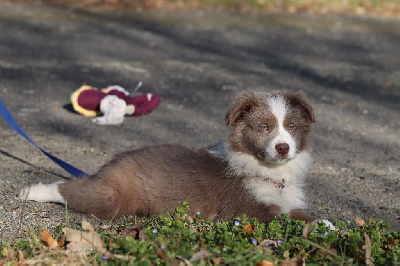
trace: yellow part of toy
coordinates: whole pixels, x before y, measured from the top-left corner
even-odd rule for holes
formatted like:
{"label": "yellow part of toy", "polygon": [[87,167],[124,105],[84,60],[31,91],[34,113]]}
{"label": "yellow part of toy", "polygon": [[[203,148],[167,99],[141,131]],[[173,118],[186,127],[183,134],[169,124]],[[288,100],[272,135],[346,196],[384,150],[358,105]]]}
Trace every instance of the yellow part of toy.
{"label": "yellow part of toy", "polygon": [[85,109],[78,104],[78,98],[82,91],[89,90],[98,90],[93,88],[92,87],[87,85],[83,85],[71,95],[71,100],[73,107],[74,110],[79,113],[86,117],[95,117],[99,115],[101,113],[94,111]]}

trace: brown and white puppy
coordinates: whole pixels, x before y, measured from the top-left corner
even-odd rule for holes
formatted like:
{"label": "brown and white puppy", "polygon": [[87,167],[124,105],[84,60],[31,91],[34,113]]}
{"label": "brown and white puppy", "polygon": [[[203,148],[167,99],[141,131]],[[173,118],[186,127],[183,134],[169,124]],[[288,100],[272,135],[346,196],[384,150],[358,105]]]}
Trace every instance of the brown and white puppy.
{"label": "brown and white puppy", "polygon": [[304,212],[306,205],[305,197],[302,186],[312,162],[310,153],[309,136],[310,126],[316,121],[313,109],[302,92],[279,92],[269,93],[257,92],[240,94],[230,108],[226,115],[226,124],[232,127],[225,142],[199,150],[195,150],[179,145],[164,145],[144,148],[119,154],[111,161],[105,165],[95,174],[87,178],[49,184],[38,184],[29,188],[24,188],[20,193],[19,198],[43,202],[51,202],[66,203],[77,212],[91,214],[103,218],[133,214],[145,215],[165,213],[174,209],[180,201],[188,201],[193,213],[200,212],[206,220],[229,219],[244,214],[256,218],[261,222],[268,222],[284,213],[288,213],[290,218],[308,221],[315,220]]}

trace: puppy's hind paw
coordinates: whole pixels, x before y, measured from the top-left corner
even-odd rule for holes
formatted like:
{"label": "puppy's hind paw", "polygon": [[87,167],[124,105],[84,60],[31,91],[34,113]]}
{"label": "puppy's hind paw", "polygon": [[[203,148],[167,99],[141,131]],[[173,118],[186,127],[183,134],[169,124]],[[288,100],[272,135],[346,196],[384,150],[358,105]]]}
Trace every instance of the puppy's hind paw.
{"label": "puppy's hind paw", "polygon": [[[31,197],[30,192],[30,188],[32,187],[26,187],[22,188],[18,195],[18,198],[22,200],[34,200]],[[41,183],[37,184],[40,185],[41,185]]]}
{"label": "puppy's hind paw", "polygon": [[58,185],[64,182],[62,182],[61,180],[61,182],[57,182],[49,184],[45,184],[39,183],[30,187],[26,187],[21,190],[18,196],[20,200],[31,200],[39,202],[50,202],[65,203],[65,202],[62,196],[58,191]]}

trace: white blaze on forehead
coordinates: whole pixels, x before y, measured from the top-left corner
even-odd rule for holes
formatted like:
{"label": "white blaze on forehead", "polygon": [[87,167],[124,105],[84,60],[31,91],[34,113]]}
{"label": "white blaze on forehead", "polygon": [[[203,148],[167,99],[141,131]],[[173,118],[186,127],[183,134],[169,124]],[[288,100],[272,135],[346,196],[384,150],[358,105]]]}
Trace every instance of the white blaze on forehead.
{"label": "white blaze on forehead", "polygon": [[289,145],[289,151],[287,155],[287,159],[293,159],[296,154],[296,142],[288,131],[285,129],[283,124],[285,119],[286,115],[290,112],[288,104],[283,96],[278,95],[268,99],[268,103],[273,114],[276,117],[278,126],[277,130],[274,134],[276,135],[271,142],[266,146],[266,152],[271,157],[266,159],[275,159],[279,156],[274,147],[278,144],[285,143]]}
{"label": "white blaze on forehead", "polygon": [[279,126],[283,125],[283,122],[286,114],[288,110],[288,108],[285,100],[284,97],[280,96],[276,96],[268,99],[268,103],[271,109],[271,111],[276,117],[278,121]]}

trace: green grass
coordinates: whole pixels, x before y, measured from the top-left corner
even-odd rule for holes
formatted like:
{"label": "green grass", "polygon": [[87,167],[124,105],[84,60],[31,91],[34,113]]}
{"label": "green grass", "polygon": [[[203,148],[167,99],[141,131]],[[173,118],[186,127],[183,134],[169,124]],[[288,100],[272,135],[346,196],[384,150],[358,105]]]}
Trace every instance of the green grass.
{"label": "green grass", "polygon": [[[14,243],[0,243],[1,259],[0,264],[16,265],[20,263],[52,264],[59,263],[78,263],[108,265],[124,265],[133,263],[140,265],[169,265],[182,263],[203,264],[271,265],[283,262],[304,262],[308,265],[336,265],[351,264],[362,265],[369,261],[377,265],[399,265],[400,253],[400,232],[392,229],[389,223],[382,220],[370,220],[366,222],[358,220],[358,224],[353,224],[349,221],[339,221],[336,226],[338,230],[332,232],[322,223],[315,226],[306,224],[302,221],[288,219],[285,215],[281,220],[274,220],[266,226],[254,219],[249,219],[244,215],[228,221],[211,222],[202,220],[201,214],[189,218],[185,211],[190,207],[186,202],[176,208],[174,213],[140,220],[141,226],[136,225],[138,219],[125,219],[113,222],[96,229],[103,241],[107,252],[92,251],[72,253],[67,239],[63,246],[51,249],[40,238],[40,230],[33,231],[29,237],[19,239]],[[52,235],[59,241],[64,239],[61,226]],[[81,230],[79,225],[70,223],[65,226]]]}

